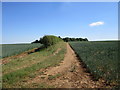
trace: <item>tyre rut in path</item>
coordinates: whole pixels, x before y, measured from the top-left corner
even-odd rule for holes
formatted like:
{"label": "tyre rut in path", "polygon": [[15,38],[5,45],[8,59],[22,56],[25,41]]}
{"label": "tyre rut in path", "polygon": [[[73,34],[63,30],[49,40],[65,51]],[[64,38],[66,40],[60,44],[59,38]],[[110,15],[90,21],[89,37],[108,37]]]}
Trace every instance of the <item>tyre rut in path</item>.
{"label": "tyre rut in path", "polygon": [[[85,70],[82,66],[81,64],[83,63],[79,62],[78,58],[77,58],[75,53],[69,45],[67,42],[67,52],[64,59],[59,65],[59,66],[54,67],[50,67],[50,68],[44,70],[44,75],[40,75],[36,77],[31,81],[28,82],[28,84],[43,82],[49,85],[54,86],[57,88],[99,88],[106,87],[106,86],[103,80],[97,81],[93,81],[90,74],[85,72]],[[58,75],[56,74],[60,74],[60,76],[50,80],[49,77],[50,75],[55,76],[53,75]],[[44,77],[44,79],[41,79],[41,77]]]}

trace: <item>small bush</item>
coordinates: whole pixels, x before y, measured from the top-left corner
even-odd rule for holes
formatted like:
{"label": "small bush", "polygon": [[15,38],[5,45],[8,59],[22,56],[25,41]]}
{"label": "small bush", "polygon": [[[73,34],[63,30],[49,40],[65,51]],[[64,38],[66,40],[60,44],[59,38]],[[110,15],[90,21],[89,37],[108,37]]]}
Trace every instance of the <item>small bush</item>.
{"label": "small bush", "polygon": [[55,44],[61,41],[64,41],[62,39],[52,35],[48,35],[44,36],[43,38],[41,38],[40,42],[46,46],[47,47]]}

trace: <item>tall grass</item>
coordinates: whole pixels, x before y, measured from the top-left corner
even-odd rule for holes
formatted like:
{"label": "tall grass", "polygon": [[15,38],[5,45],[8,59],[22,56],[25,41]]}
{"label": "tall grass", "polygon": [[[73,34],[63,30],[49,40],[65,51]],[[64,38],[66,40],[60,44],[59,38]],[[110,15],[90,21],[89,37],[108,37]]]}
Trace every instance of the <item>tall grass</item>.
{"label": "tall grass", "polygon": [[10,56],[19,54],[25,51],[35,48],[41,47],[43,45],[41,44],[3,44],[2,47],[2,54],[0,54],[1,55],[3,56],[0,56],[2,58]]}
{"label": "tall grass", "polygon": [[[24,86],[25,80],[29,81],[30,78],[29,78],[31,75],[35,77],[37,76],[35,75],[39,75],[39,70],[44,68],[48,68],[49,67],[58,65],[64,58],[64,56],[66,52],[66,44],[64,42],[60,42],[60,43],[53,45],[47,48],[43,48],[43,49],[37,52],[33,53],[21,58],[16,58],[13,60],[12,60],[8,63],[2,66],[3,70],[3,72],[9,72],[5,74],[4,73],[2,77],[3,81],[3,88],[20,87]],[[54,53],[59,49],[57,48],[61,48],[61,49],[58,53],[54,55]],[[19,69],[14,69],[14,67],[17,68],[19,67]],[[27,65],[27,67],[22,67],[25,65]],[[35,62],[37,63],[32,63]],[[37,73],[38,71],[38,74],[35,73]],[[41,83],[40,81],[39,84]],[[30,85],[29,87],[31,87]],[[28,63],[25,63],[26,62]]]}
{"label": "tall grass", "polygon": [[119,70],[120,68],[118,67],[118,63],[120,63],[120,61],[118,59],[118,53],[119,51],[120,53],[120,49],[118,52],[118,42],[119,44],[120,42],[114,41],[104,42],[100,42],[100,41],[98,42],[70,42],[70,44],[75,51],[82,60],[86,65],[87,67],[96,78],[96,79],[101,78],[102,78],[108,81],[109,82],[111,82],[115,84],[118,84],[120,80],[118,77],[119,77],[119,72],[120,74]]}

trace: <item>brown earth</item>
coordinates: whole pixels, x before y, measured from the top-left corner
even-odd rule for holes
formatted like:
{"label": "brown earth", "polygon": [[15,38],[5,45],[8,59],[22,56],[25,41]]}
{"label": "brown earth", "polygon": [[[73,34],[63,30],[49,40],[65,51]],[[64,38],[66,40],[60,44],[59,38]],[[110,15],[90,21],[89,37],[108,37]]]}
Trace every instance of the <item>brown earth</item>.
{"label": "brown earth", "polygon": [[[105,80],[101,80],[95,81],[93,80],[90,73],[87,73],[85,68],[82,67],[82,62],[79,61],[75,53],[69,45],[67,42],[67,52],[64,59],[59,65],[59,66],[54,67],[50,67],[46,69],[43,69],[42,71],[44,74],[36,76],[36,77],[31,80],[27,81],[24,85],[30,86],[31,85],[34,83],[45,83],[51,86],[53,86],[57,88],[102,88],[109,87],[107,88],[111,87],[108,85],[107,87],[106,85],[104,81]],[[40,71],[41,73],[41,70]]]}

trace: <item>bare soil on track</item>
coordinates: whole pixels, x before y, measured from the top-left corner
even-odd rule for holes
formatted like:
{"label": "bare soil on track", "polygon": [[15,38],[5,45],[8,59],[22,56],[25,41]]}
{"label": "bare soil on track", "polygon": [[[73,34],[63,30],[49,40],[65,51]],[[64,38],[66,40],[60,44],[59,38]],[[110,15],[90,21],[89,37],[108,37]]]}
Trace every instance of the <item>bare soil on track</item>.
{"label": "bare soil on track", "polygon": [[[26,85],[32,85],[32,83],[45,83],[51,86],[53,86],[57,88],[104,88],[108,87],[108,88],[111,86],[107,86],[104,81],[105,80],[102,80],[94,81],[91,76],[91,74],[86,72],[86,68],[83,68],[82,66],[82,62],[80,62],[80,61],[77,57],[75,53],[69,45],[67,42],[66,46],[67,44],[67,54],[66,52],[64,60],[57,66],[55,67],[50,67],[46,69],[44,69],[42,70],[43,74],[41,75],[36,76],[36,77],[31,80],[27,81],[24,85],[28,84]],[[49,77],[53,76],[52,77],[52,78]],[[41,73],[41,70],[40,71]]]}

